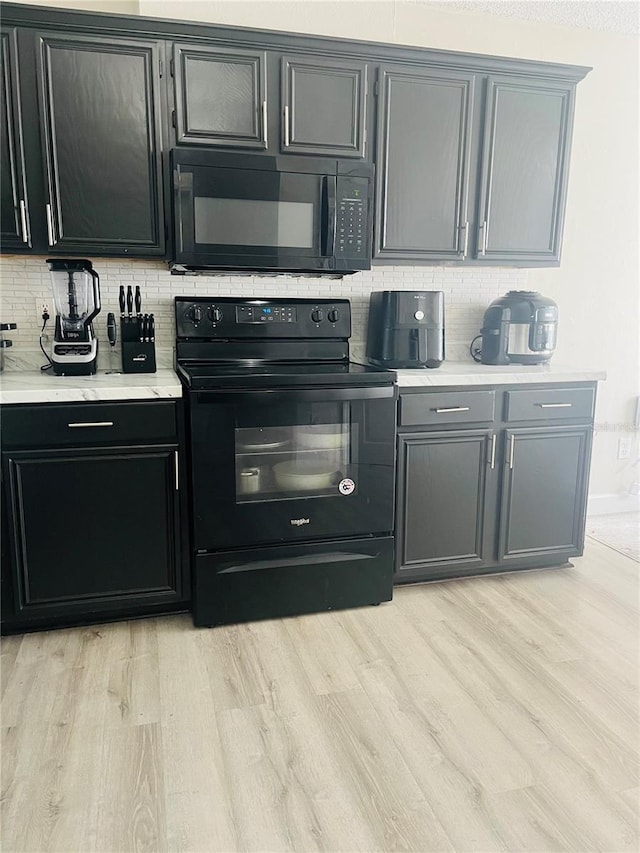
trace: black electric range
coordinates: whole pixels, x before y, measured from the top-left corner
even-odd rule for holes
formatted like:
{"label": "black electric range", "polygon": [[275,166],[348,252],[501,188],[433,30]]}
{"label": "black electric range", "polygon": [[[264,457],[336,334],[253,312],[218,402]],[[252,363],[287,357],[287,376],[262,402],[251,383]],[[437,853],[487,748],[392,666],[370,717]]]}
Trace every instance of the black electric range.
{"label": "black electric range", "polygon": [[351,313],[349,300],[285,298],[253,299],[193,297],[175,297],[177,368],[188,399],[195,625],[207,626],[377,603],[392,598],[396,399],[395,372],[349,361]]}

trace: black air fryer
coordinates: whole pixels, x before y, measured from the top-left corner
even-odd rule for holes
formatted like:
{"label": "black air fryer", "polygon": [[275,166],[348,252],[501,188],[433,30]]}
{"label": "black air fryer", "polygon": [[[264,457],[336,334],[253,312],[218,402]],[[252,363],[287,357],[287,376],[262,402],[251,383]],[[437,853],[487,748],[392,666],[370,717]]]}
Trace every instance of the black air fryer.
{"label": "black air fryer", "polygon": [[387,368],[438,368],[444,360],[444,295],[442,291],[378,291],[371,293],[368,325],[367,358],[375,365]]}

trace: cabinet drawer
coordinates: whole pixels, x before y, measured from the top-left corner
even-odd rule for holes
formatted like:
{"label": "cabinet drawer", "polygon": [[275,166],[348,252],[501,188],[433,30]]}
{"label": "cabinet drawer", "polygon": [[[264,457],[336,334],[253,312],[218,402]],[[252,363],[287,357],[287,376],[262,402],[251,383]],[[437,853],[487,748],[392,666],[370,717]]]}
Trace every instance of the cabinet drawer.
{"label": "cabinet drawer", "polygon": [[176,441],[176,404],[172,400],[129,403],[109,403],[26,406],[6,406],[2,412],[2,448],[42,448],[47,447],[129,443],[144,444],[161,441]]}
{"label": "cabinet drawer", "polygon": [[561,388],[516,390],[505,392],[505,420],[510,422],[517,421],[539,421],[581,419],[592,419],[594,414],[595,388]]}
{"label": "cabinet drawer", "polygon": [[495,400],[495,391],[471,391],[405,394],[401,395],[400,412],[400,426],[427,425],[436,425],[454,423],[486,422],[494,420]]}

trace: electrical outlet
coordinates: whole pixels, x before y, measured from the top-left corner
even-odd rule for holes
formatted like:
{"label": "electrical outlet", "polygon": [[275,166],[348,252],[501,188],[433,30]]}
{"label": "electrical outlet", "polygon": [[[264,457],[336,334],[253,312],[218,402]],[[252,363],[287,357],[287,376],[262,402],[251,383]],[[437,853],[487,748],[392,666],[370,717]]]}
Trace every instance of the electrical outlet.
{"label": "electrical outlet", "polygon": [[618,460],[625,460],[631,457],[631,437],[620,437],[618,443],[618,451],[617,456]]}
{"label": "electrical outlet", "polygon": [[41,299],[35,299],[35,307],[37,314],[37,319],[41,324],[43,321],[42,317],[45,312],[51,316],[51,311],[49,303]]}

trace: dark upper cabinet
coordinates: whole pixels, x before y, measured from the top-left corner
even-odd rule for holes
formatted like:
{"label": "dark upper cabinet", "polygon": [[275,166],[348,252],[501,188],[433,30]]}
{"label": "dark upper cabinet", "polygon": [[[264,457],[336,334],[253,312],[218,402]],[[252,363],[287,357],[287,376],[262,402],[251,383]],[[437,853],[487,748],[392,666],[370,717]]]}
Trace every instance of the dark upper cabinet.
{"label": "dark upper cabinet", "polygon": [[468,209],[469,173],[471,137],[471,113],[474,101],[475,76],[446,71],[397,68],[383,68],[380,72],[377,155],[377,217],[375,256],[408,260],[461,259],[465,256],[469,235]]}
{"label": "dark upper cabinet", "polygon": [[281,150],[286,153],[323,155],[365,158],[366,128],[367,68],[365,63],[316,57],[285,57],[281,59],[282,121]]}
{"label": "dark upper cabinet", "polygon": [[17,47],[16,30],[3,28],[0,32],[1,55],[0,102],[0,135],[1,157],[0,188],[0,240],[4,249],[21,249],[30,248],[31,244],[28,211],[21,109],[18,81]]}
{"label": "dark upper cabinet", "polygon": [[266,54],[262,52],[202,45],[174,44],[171,69],[175,80],[175,130],[177,143],[264,149],[267,145]]}
{"label": "dark upper cabinet", "polygon": [[535,79],[517,79],[506,77],[488,77],[480,182],[477,230],[477,257],[487,262],[516,261],[559,261],[568,170],[568,163],[575,90],[570,85]]}
{"label": "dark upper cabinet", "polygon": [[367,64],[362,62],[306,56],[282,56],[273,52],[176,43],[172,46],[171,67],[174,84],[175,109],[172,117],[176,144],[218,146],[264,150],[269,154],[288,153],[363,158],[366,151]]}
{"label": "dark upper cabinet", "polygon": [[574,99],[574,84],[524,77],[469,75],[437,69],[411,70],[381,67],[379,74],[379,99],[376,161],[377,173],[377,228],[374,257],[394,261],[470,261],[474,263],[558,264],[560,255]]}
{"label": "dark upper cabinet", "polygon": [[46,175],[45,210],[49,250],[64,252],[141,255],[161,255],[164,251],[164,228],[162,214],[161,141],[158,43],[94,36],[36,33],[40,123]]}
{"label": "dark upper cabinet", "polygon": [[588,427],[557,426],[506,430],[499,545],[499,560],[506,561],[550,554],[571,557],[582,553],[592,429]]}

